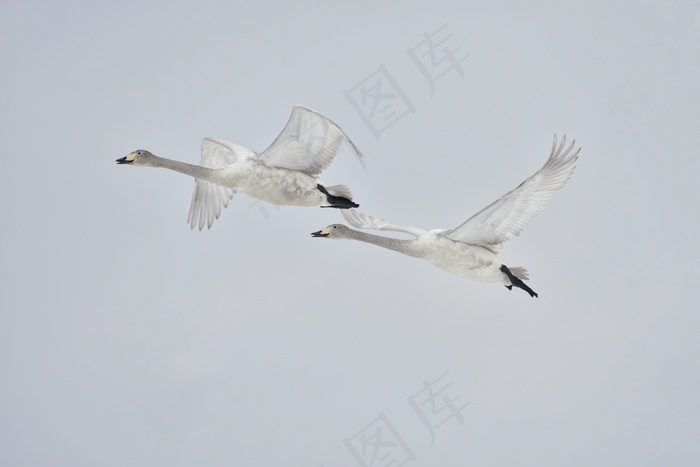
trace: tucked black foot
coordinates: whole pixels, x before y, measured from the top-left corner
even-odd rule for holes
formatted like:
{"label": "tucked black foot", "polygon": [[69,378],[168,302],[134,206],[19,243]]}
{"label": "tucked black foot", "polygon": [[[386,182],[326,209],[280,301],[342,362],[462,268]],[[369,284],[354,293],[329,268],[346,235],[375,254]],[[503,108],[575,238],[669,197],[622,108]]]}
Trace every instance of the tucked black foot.
{"label": "tucked black foot", "polygon": [[505,286],[508,290],[512,290],[512,285],[505,285]]}
{"label": "tucked black foot", "polygon": [[317,183],[317,189],[327,196],[327,201],[332,205],[328,206],[320,206],[323,208],[331,208],[346,209],[355,208],[359,207],[359,204],[355,203],[351,200],[344,197],[332,195],[321,185]]}
{"label": "tucked black foot", "polygon": [[520,279],[513,275],[511,271],[507,267],[507,266],[503,264],[500,269],[503,272],[507,275],[511,282],[512,286],[505,286],[510,290],[514,286],[522,289],[529,293],[531,297],[538,297],[538,294],[529,287]]}

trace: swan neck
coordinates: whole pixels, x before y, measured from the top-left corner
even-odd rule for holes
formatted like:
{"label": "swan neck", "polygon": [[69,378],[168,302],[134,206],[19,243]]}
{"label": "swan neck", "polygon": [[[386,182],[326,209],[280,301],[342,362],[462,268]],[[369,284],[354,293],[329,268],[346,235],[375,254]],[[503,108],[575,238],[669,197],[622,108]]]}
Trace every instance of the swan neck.
{"label": "swan neck", "polygon": [[356,240],[376,245],[388,249],[412,256],[416,256],[415,253],[411,247],[414,243],[413,240],[396,239],[394,238],[375,235],[353,230],[354,233],[352,238]]}
{"label": "swan neck", "polygon": [[153,161],[152,166],[157,167],[165,168],[201,179],[206,180],[211,180],[214,173],[214,169],[191,164],[183,162],[155,156],[153,156]]}

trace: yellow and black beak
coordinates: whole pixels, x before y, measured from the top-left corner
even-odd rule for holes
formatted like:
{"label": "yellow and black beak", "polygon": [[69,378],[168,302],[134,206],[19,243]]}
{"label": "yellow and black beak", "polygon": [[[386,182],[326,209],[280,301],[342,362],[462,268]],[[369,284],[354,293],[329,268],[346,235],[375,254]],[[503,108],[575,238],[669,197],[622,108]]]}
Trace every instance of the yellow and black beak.
{"label": "yellow and black beak", "polygon": [[116,160],[117,164],[130,164],[134,162],[135,158],[134,154],[132,153],[124,157],[120,158]]}
{"label": "yellow and black beak", "polygon": [[313,232],[311,233],[312,237],[325,237],[329,236],[330,232],[330,228],[326,228],[319,231]]}

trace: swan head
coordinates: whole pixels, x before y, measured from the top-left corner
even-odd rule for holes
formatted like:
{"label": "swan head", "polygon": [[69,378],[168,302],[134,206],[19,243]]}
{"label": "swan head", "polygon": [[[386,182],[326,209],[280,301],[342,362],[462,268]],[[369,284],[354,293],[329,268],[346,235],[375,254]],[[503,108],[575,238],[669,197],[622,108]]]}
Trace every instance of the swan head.
{"label": "swan head", "polygon": [[344,225],[340,224],[332,224],[321,230],[311,233],[312,237],[338,238],[348,238],[349,234],[353,232],[353,230]]}
{"label": "swan head", "polygon": [[146,150],[138,150],[132,152],[126,156],[116,160],[117,164],[124,164],[146,166],[152,165],[155,157],[152,153]]}

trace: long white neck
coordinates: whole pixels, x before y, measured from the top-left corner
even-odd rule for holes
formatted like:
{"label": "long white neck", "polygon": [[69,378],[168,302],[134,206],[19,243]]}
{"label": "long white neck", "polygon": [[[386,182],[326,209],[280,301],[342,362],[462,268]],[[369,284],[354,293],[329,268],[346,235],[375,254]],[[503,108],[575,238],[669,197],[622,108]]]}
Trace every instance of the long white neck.
{"label": "long white neck", "polygon": [[352,229],[347,229],[350,231],[345,236],[345,238],[356,240],[376,245],[381,247],[399,252],[414,257],[419,257],[418,253],[414,247],[415,241],[413,240],[398,239],[376,235],[366,233]]}
{"label": "long white neck", "polygon": [[159,167],[168,169],[182,173],[200,179],[217,183],[219,178],[220,170],[186,163],[156,156],[152,156],[149,165],[153,167]]}

